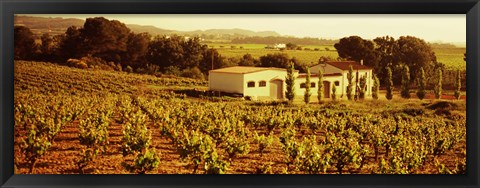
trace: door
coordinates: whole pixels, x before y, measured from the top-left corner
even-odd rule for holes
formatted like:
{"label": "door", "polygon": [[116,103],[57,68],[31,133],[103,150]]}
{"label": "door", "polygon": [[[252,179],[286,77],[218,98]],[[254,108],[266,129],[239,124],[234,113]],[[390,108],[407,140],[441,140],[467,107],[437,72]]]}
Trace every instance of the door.
{"label": "door", "polygon": [[323,88],[324,90],[324,98],[330,98],[330,82],[326,81],[323,81],[323,86],[324,84]]}
{"label": "door", "polygon": [[272,97],[274,99],[283,99],[283,82],[284,81],[276,79],[278,80],[274,80],[270,81],[270,97]]}

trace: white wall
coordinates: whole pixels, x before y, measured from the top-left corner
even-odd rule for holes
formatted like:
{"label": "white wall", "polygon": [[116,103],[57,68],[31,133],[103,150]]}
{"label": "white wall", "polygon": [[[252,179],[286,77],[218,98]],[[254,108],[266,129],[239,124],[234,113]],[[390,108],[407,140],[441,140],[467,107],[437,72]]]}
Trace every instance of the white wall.
{"label": "white wall", "polygon": [[[359,78],[364,75],[367,74],[367,81],[366,86],[367,90],[365,94],[366,98],[367,97],[371,96],[373,83],[372,70],[358,70]],[[348,77],[347,79],[348,70],[344,71],[343,72],[343,79],[342,94],[344,94],[345,99],[346,97],[346,89],[348,85]],[[355,87],[353,89],[353,94],[355,94],[355,88],[357,83],[355,82],[356,80],[356,74],[357,70],[354,70],[353,73],[353,82]],[[338,90],[340,88],[337,88],[337,92]]]}
{"label": "white wall", "polygon": [[209,90],[219,91],[233,93],[243,93],[243,74],[228,73],[214,72],[210,72],[209,77]]}
{"label": "white wall", "polygon": [[[243,91],[244,96],[263,97],[270,97],[270,81],[278,79],[283,81],[284,84],[282,93],[283,92],[284,94],[286,88],[285,79],[287,75],[287,71],[277,70],[264,70],[266,71],[262,71],[251,73],[249,73],[244,75],[243,84],[244,88]],[[251,81],[255,81],[255,87],[250,87],[252,88],[247,87],[247,83]],[[266,86],[264,87],[259,87],[259,82],[261,81],[266,81]],[[295,77],[299,75],[297,71],[296,73],[294,73]]]}
{"label": "white wall", "polygon": [[[300,88],[300,84],[306,82],[306,78],[297,78],[295,81],[295,86],[296,96],[303,96],[305,93],[305,88]],[[324,76],[322,81],[326,81],[330,82],[330,89],[329,87],[330,94],[335,81],[339,81],[341,85],[342,76]],[[318,94],[318,82],[319,78],[317,77],[311,77],[310,82],[314,82],[315,84],[315,88],[310,88],[310,92],[312,95],[310,96],[317,96]],[[340,86],[337,86],[336,90],[337,98],[341,95],[341,94],[340,90],[339,92]]]}

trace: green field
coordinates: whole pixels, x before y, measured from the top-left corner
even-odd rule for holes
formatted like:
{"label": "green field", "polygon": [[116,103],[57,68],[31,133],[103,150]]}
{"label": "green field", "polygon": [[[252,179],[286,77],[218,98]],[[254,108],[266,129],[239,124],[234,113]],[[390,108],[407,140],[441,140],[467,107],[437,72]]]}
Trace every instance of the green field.
{"label": "green field", "polygon": [[[210,48],[212,47],[216,49],[224,56],[228,58],[233,57],[239,58],[246,54],[251,54],[255,58],[271,53],[277,53],[282,51],[274,49],[264,49],[268,45],[262,44],[239,44],[217,43],[206,43]],[[287,53],[290,57],[294,57],[298,59],[301,63],[307,64],[312,63],[316,63],[321,56],[330,57],[336,59],[338,55],[333,46],[323,46],[308,45],[300,47],[304,48],[309,48],[312,50],[286,50],[282,52]],[[466,70],[466,64],[463,59],[466,48],[435,48],[434,51],[437,57],[437,61],[443,63],[450,69],[457,69]],[[320,49],[317,51],[313,50],[316,48]],[[326,51],[326,48],[329,48],[329,51]]]}

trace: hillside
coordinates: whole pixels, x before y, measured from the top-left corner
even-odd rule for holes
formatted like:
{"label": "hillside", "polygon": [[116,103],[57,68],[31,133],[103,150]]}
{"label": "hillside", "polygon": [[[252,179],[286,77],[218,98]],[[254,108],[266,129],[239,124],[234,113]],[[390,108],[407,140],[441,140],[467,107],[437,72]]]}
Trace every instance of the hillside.
{"label": "hillside", "polygon": [[[258,32],[242,29],[234,28],[236,29],[214,29],[206,30],[184,31],[180,31],[164,29],[149,25],[126,24],[126,26],[136,33],[148,32],[152,35],[170,35],[175,34],[179,35],[196,36],[209,36],[209,35],[213,38],[249,37],[258,36],[256,37],[277,36],[281,35],[273,31],[262,31]],[[22,25],[27,27],[31,29],[34,34],[38,36],[44,33],[49,32],[53,34],[59,34],[64,33],[67,28],[71,26],[82,27],[85,21],[85,20],[73,18],[50,17],[48,18],[43,17],[23,16],[15,16],[14,23],[16,25]]]}

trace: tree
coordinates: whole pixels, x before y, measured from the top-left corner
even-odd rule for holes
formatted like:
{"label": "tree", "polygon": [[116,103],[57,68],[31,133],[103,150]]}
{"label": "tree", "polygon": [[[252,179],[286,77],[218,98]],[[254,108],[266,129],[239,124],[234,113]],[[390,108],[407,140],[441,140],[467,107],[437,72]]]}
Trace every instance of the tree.
{"label": "tree", "polygon": [[82,41],[81,34],[80,30],[76,27],[75,26],[71,26],[66,30],[65,34],[60,43],[59,56],[59,61],[63,63],[64,63],[70,58],[80,59],[84,53],[82,51],[81,45]]}
{"label": "tree", "polygon": [[436,83],[434,87],[434,91],[435,97],[436,99],[440,99],[441,98],[442,86],[442,71],[443,70],[439,69],[437,71]]}
{"label": "tree", "polygon": [[410,91],[409,87],[410,81],[410,74],[408,66],[404,65],[403,67],[402,82],[401,96],[406,99],[410,98]]}
{"label": "tree", "polygon": [[288,55],[289,54],[283,53],[276,53],[272,54],[268,54],[260,57],[260,66],[263,67],[274,67],[285,68],[289,68],[290,62],[291,64],[291,60]]}
{"label": "tree", "polygon": [[297,49],[297,45],[292,43],[287,43],[286,45],[286,49],[289,50],[293,50]]}
{"label": "tree", "polygon": [[349,60],[353,60],[359,62],[364,59],[365,64],[374,68],[378,59],[378,55],[374,48],[375,46],[373,42],[368,40],[365,40],[358,36],[351,36],[340,39],[340,41],[334,45],[337,50],[339,57]]}
{"label": "tree", "polygon": [[241,59],[240,60],[239,65],[242,66],[255,66],[259,65],[260,62],[251,55],[252,54],[246,53],[248,54],[243,55]]}
{"label": "tree", "polygon": [[295,91],[294,87],[295,83],[294,69],[294,65],[292,62],[290,68],[287,69],[287,76],[285,81],[286,83],[286,90],[285,94],[287,99],[292,103],[295,97]]}
{"label": "tree", "polygon": [[[402,36],[396,41],[397,45],[397,49],[394,55],[396,62],[401,62],[409,67],[410,71],[415,73],[419,72],[420,68],[424,68],[428,65],[433,63],[434,65],[436,62],[436,58],[435,54],[429,44],[422,39],[410,36]],[[415,80],[417,75],[411,75],[411,80]]]}
{"label": "tree", "polygon": [[[377,64],[375,64],[374,68],[374,72],[376,73],[378,77],[383,78],[387,77],[386,76],[386,75],[384,67],[391,66],[389,67],[396,66],[397,62],[395,61],[394,60],[395,52],[397,48],[397,44],[395,39],[393,37],[387,36],[383,36],[385,37],[378,37],[373,40],[374,41],[376,45],[375,50],[378,54],[379,58]],[[384,85],[385,80],[381,81]]]}
{"label": "tree", "polygon": [[84,56],[88,55],[92,55],[94,57],[98,57],[108,62],[112,61],[116,63],[122,62],[121,61],[120,53],[121,54],[127,51],[127,46],[130,30],[125,24],[120,22],[116,20],[111,21],[102,17],[97,17],[93,18],[87,18],[82,29],[80,29],[81,33],[82,41],[81,47],[83,48]]}
{"label": "tree", "polygon": [[390,100],[393,98],[393,85],[392,76],[392,72],[390,67],[387,67],[386,70],[387,74],[385,75],[387,76],[386,79],[387,80],[386,85],[386,91],[387,89],[386,97],[389,101]]}
{"label": "tree", "polygon": [[349,72],[347,74],[348,85],[347,86],[347,96],[348,100],[353,100],[353,85],[354,87],[353,80],[353,67],[351,64],[349,67]]}
{"label": "tree", "polygon": [[460,70],[457,70],[457,73],[455,81],[455,91],[454,95],[457,100],[460,99],[461,93],[460,94],[461,84],[461,79]]}
{"label": "tree", "polygon": [[171,66],[176,66],[182,70],[182,66],[178,63],[184,62],[184,52],[183,47],[181,43],[184,41],[183,37],[174,35],[169,37],[164,36],[162,37],[158,36],[153,39],[150,43],[147,52],[146,58],[149,63],[154,64],[160,66],[161,72],[165,71],[165,68]]}
{"label": "tree", "polygon": [[311,95],[310,90],[310,70],[311,69],[307,68],[307,74],[306,81],[305,85],[306,84],[305,88],[304,101],[307,104],[309,104]]}
{"label": "tree", "polygon": [[318,85],[317,96],[319,103],[323,100],[324,96],[324,92],[323,89],[324,91],[323,77],[323,73],[322,69],[319,69],[318,77],[319,77]]}
{"label": "tree", "polygon": [[126,51],[121,54],[121,61],[122,59],[121,65],[124,66],[130,66],[136,69],[140,67],[145,67],[147,63],[146,59],[146,55],[148,50],[149,43],[151,38],[151,35],[147,33],[141,33],[137,34],[133,33],[128,34],[127,45],[127,51]]}
{"label": "tree", "polygon": [[336,99],[336,87],[334,84],[332,87],[332,92],[331,96],[333,101],[337,100]]}
{"label": "tree", "polygon": [[374,99],[378,99],[378,98],[380,83],[378,78],[377,75],[374,75],[373,77],[374,81],[372,91],[372,98]]}
{"label": "tree", "polygon": [[55,53],[55,47],[54,40],[48,33],[44,33],[41,37],[41,42],[40,49],[41,55],[40,59],[44,61],[52,61],[54,57]]}
{"label": "tree", "polygon": [[426,94],[425,92],[426,82],[425,73],[422,67],[420,70],[420,75],[417,79],[417,84],[418,90],[416,94],[419,99],[422,100],[424,99]]}
{"label": "tree", "polygon": [[28,60],[32,60],[34,59],[36,55],[37,49],[38,48],[35,42],[35,38],[33,34],[29,28],[22,26],[15,26],[14,29],[14,59]]}
{"label": "tree", "polygon": [[359,96],[358,96],[360,100],[366,99],[365,98],[366,86],[366,79],[367,79],[365,75],[363,76],[361,76],[359,82]]}
{"label": "tree", "polygon": [[208,75],[208,71],[210,70],[222,68],[229,66],[229,65],[226,61],[225,57],[221,56],[219,52],[215,49],[211,48],[209,49],[205,49],[202,53],[203,58],[201,59],[199,67],[202,72],[206,75]]}
{"label": "tree", "polygon": [[203,57],[201,53],[207,49],[207,45],[204,45],[200,43],[200,38],[196,37],[189,39],[185,41],[185,38],[181,43],[183,51],[183,61],[180,66],[181,69],[196,67],[198,67]]}

